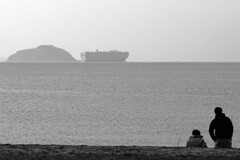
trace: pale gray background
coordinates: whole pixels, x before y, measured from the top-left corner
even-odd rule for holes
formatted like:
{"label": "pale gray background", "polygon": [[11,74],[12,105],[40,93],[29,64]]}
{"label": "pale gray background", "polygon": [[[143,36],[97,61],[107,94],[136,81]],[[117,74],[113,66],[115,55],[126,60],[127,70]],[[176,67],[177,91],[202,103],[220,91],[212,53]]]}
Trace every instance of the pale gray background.
{"label": "pale gray background", "polygon": [[29,48],[33,48],[43,44],[51,44],[69,51],[76,59],[80,59],[79,53],[89,50],[109,50],[114,49],[131,52],[128,61],[142,61],[146,62],[155,61],[162,61],[171,62],[182,61],[240,61],[240,4],[240,0],[0,0],[0,57],[7,57],[19,50]]}

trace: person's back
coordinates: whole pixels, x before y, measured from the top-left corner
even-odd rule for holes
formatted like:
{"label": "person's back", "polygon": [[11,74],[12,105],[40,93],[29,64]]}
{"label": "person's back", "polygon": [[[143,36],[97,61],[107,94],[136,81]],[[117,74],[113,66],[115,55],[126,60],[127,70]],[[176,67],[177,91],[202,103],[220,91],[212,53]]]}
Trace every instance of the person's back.
{"label": "person's back", "polygon": [[194,147],[207,148],[207,145],[205,141],[204,140],[202,135],[199,134],[201,134],[199,130],[193,130],[192,133],[192,135],[187,142],[186,148],[187,147]]}
{"label": "person's back", "polygon": [[218,139],[231,139],[232,137],[232,135],[233,129],[231,120],[227,117],[226,118],[225,114],[220,114],[222,115],[217,115],[210,125],[210,130],[214,129],[215,131],[215,138]]}
{"label": "person's back", "polygon": [[210,124],[209,128],[209,132],[211,137],[214,141],[215,143],[215,147],[218,148],[231,148],[231,143],[233,132],[233,126],[231,121],[228,117],[227,118],[223,112],[222,114],[222,110],[220,107],[216,107],[215,110],[215,114],[216,114],[215,118]]}

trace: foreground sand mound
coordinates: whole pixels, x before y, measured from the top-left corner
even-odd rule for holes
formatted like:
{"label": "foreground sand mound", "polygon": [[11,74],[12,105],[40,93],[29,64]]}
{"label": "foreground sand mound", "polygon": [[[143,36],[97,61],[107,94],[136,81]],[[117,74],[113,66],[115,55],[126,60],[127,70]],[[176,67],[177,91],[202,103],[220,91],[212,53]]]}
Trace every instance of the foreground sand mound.
{"label": "foreground sand mound", "polygon": [[7,159],[14,160],[97,160],[147,160],[208,160],[240,160],[240,149],[211,149],[174,147],[161,147],[139,146],[86,146],[54,145],[0,145],[0,159],[7,160]]}

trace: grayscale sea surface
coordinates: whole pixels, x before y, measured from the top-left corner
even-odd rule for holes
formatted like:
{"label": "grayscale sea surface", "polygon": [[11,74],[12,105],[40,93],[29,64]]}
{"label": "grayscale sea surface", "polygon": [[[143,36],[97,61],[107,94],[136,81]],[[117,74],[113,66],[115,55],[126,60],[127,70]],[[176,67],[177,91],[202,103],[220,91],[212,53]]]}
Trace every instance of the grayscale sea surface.
{"label": "grayscale sea surface", "polygon": [[131,145],[184,146],[193,129],[200,129],[209,147],[215,146],[208,133],[209,124],[214,117],[213,109],[218,106],[222,107],[224,112],[233,122],[234,126],[233,147],[240,147],[240,63],[62,63],[30,64],[10,63],[0,63],[0,143],[23,144],[41,144],[102,145]]}

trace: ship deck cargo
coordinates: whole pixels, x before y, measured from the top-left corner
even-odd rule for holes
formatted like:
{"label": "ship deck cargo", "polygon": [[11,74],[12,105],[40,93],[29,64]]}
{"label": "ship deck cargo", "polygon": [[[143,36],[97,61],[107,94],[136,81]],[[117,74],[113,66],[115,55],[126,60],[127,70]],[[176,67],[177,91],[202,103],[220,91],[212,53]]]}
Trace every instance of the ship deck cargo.
{"label": "ship deck cargo", "polygon": [[98,51],[98,50],[95,52],[85,52],[81,53],[81,60],[84,62],[126,62],[127,57],[128,59],[129,54],[128,52],[114,51]]}

